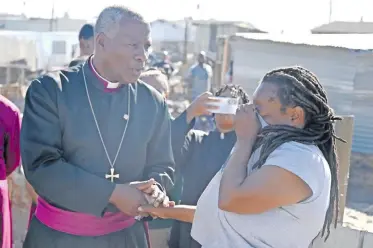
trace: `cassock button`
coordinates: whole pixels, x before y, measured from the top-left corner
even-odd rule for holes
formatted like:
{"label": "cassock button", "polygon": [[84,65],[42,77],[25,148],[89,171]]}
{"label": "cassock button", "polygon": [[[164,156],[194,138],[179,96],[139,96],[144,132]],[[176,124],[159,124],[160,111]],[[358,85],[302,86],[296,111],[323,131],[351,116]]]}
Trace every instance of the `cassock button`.
{"label": "cassock button", "polygon": [[123,119],[128,120],[129,119],[129,115],[127,114],[126,113],[123,117]]}

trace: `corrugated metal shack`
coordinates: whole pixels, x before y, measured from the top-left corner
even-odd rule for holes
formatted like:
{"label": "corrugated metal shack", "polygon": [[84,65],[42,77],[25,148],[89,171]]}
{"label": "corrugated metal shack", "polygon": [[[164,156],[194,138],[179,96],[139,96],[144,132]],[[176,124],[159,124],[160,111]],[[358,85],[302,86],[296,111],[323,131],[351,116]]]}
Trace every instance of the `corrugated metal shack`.
{"label": "corrugated metal shack", "polygon": [[339,115],[355,115],[355,122],[353,144],[353,152],[373,154],[373,56],[372,52],[373,46],[373,35],[360,34],[356,35],[332,34],[298,36],[258,34],[236,34],[228,38],[226,43],[222,41],[219,49],[223,50],[224,44],[229,58],[233,61],[233,83],[241,84],[245,89],[252,93],[261,77],[268,71],[277,67],[293,65],[301,65],[313,71],[317,75],[327,91],[331,105]]}

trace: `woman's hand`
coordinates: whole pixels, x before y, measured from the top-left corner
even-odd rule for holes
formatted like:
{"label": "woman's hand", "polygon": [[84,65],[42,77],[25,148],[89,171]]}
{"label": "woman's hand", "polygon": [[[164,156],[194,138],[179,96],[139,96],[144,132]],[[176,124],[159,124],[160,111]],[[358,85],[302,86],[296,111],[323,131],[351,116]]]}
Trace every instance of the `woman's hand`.
{"label": "woman's hand", "polygon": [[174,202],[170,202],[170,207],[160,207],[156,208],[148,205],[139,207],[138,211],[143,215],[150,214],[150,215],[159,217],[163,219],[173,219],[185,222],[192,223],[193,221],[196,208],[196,206],[182,205],[176,205],[176,207]]}
{"label": "woman's hand", "polygon": [[252,140],[250,141],[255,140],[258,133],[261,127],[261,125],[254,110],[254,108],[253,104],[243,104],[245,105],[240,105],[238,109],[237,110],[235,118],[235,131],[237,136],[237,140],[239,141]]}
{"label": "woman's hand", "polygon": [[159,207],[155,207],[151,205],[147,205],[139,207],[138,210],[139,211],[141,215],[148,214],[154,217],[165,219],[172,218],[170,212],[172,212],[172,208],[175,206],[175,202],[171,201],[169,203],[169,207],[162,207],[164,206]]}

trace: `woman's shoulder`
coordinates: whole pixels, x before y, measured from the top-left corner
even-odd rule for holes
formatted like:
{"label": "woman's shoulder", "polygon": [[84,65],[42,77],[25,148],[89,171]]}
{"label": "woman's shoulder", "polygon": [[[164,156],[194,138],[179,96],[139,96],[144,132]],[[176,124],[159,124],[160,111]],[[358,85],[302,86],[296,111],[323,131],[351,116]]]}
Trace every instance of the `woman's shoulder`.
{"label": "woman's shoulder", "polygon": [[289,142],[287,142],[281,145],[277,148],[275,149],[274,153],[284,156],[289,156],[303,158],[302,160],[324,163],[326,160],[323,154],[319,148],[315,145],[305,144],[293,141]]}

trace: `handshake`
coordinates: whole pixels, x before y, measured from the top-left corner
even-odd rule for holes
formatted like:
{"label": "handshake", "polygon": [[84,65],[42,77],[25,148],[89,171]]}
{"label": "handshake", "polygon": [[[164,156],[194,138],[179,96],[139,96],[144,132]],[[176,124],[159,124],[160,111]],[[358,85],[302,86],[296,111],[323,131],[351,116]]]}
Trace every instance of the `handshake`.
{"label": "handshake", "polygon": [[138,220],[144,217],[151,215],[153,218],[161,217],[163,216],[158,216],[153,213],[142,211],[143,209],[147,209],[148,207],[155,208],[165,208],[172,207],[176,204],[172,201],[170,201],[166,193],[162,191],[159,184],[153,179],[150,179],[146,181],[139,181],[133,182],[126,184],[117,184],[109,201],[116,206],[119,210],[128,215],[133,216]]}

